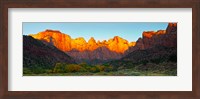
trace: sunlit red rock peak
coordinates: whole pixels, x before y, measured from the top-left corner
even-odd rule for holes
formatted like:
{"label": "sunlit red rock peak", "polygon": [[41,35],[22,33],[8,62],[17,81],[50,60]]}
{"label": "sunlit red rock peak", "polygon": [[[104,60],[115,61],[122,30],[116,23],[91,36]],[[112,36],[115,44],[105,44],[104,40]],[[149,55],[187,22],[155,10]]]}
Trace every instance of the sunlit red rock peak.
{"label": "sunlit red rock peak", "polygon": [[142,37],[150,38],[155,35],[161,35],[166,33],[166,30],[160,30],[156,31],[144,31],[142,35],[144,36]]}
{"label": "sunlit red rock peak", "polygon": [[108,40],[99,41],[96,41],[94,37],[91,37],[86,43],[86,40],[82,37],[76,38],[74,39],[72,38],[68,35],[57,30],[51,30],[49,29],[42,32],[37,33],[39,34],[30,34],[33,38],[41,40],[52,44],[58,48],[59,49],[65,52],[73,50],[84,51],[88,50],[91,51],[92,51],[100,47],[106,47],[110,50],[119,53],[123,53],[130,47],[135,46],[136,43],[134,42],[129,42],[126,40],[118,36],[115,36],[115,37]]}

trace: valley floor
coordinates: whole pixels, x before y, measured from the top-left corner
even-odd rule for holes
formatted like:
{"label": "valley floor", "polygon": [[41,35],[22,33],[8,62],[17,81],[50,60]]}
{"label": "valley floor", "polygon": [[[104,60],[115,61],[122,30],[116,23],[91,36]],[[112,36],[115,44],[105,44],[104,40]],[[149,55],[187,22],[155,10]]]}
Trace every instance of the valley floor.
{"label": "valley floor", "polygon": [[35,74],[24,74],[24,76],[176,76],[176,74],[167,74],[163,72],[162,74],[162,72],[150,71],[137,71],[130,69],[126,69],[122,70],[116,71],[107,72],[103,72],[105,71],[95,73],[87,72],[82,72],[66,73],[51,73]]}

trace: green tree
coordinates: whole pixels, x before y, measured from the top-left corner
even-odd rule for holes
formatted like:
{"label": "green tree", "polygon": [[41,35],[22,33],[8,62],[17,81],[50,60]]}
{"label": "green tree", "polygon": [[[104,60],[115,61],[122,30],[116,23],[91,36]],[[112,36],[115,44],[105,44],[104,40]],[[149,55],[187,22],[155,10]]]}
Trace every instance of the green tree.
{"label": "green tree", "polygon": [[80,66],[83,67],[87,67],[87,63],[83,62],[84,63],[80,63]]}
{"label": "green tree", "polygon": [[29,68],[25,68],[24,66],[23,70],[23,74],[32,74],[31,70]]}
{"label": "green tree", "polygon": [[104,71],[105,70],[105,66],[98,65],[96,66],[99,70],[100,71]]}
{"label": "green tree", "polygon": [[112,66],[108,66],[106,67],[105,67],[104,71],[107,72],[113,71],[113,67]]}
{"label": "green tree", "polygon": [[49,73],[53,73],[53,70],[47,69],[46,68],[45,72],[51,74]]}
{"label": "green tree", "polygon": [[31,70],[34,74],[38,74],[45,73],[45,71],[42,67],[38,66],[35,66],[31,68]]}
{"label": "green tree", "polygon": [[56,63],[56,64],[53,70],[54,73],[64,73],[65,71],[65,64],[63,63]]}
{"label": "green tree", "polygon": [[65,65],[65,72],[79,72],[81,68],[82,67],[76,64],[68,64],[70,65]]}
{"label": "green tree", "polygon": [[100,69],[95,66],[94,66],[90,68],[90,72],[94,73],[99,72],[100,72]]}

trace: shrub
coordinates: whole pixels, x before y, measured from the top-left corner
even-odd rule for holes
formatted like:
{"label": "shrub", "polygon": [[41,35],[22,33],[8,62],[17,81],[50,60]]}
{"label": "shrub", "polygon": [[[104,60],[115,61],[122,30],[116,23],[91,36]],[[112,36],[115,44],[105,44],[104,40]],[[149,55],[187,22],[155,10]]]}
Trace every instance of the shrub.
{"label": "shrub", "polygon": [[121,66],[116,69],[119,70],[125,69],[124,66]]}
{"label": "shrub", "polygon": [[90,72],[94,73],[99,72],[100,72],[100,69],[96,67],[91,67],[90,70]]}
{"label": "shrub", "polygon": [[105,66],[96,66],[99,70],[100,71],[104,71],[105,70]]}
{"label": "shrub", "polygon": [[79,72],[81,68],[82,67],[76,64],[68,64],[70,65],[66,65],[65,68],[65,72]]}
{"label": "shrub", "polygon": [[113,71],[113,67],[111,66],[107,66],[109,67],[105,67],[104,71],[107,72]]}
{"label": "shrub", "polygon": [[145,65],[149,62],[146,60],[145,60],[141,62],[144,66]]}
{"label": "shrub", "polygon": [[80,66],[83,67],[87,67],[87,63],[83,62],[84,63],[80,63]]}
{"label": "shrub", "polygon": [[23,68],[23,74],[32,74],[31,70],[28,68]]}
{"label": "shrub", "polygon": [[[103,65],[107,67],[109,66],[111,66],[107,63]],[[112,60],[111,63],[113,63]],[[115,63],[115,62],[114,61],[114,63]]]}
{"label": "shrub", "polygon": [[44,71],[47,73],[53,73],[53,70],[50,70],[48,69]]}
{"label": "shrub", "polygon": [[169,61],[173,62],[177,62],[177,55],[175,54],[172,55],[171,54],[168,60]]}
{"label": "shrub", "polygon": [[87,72],[88,70],[82,67],[81,67],[79,71],[80,72]]}
{"label": "shrub", "polygon": [[34,74],[38,74],[45,73],[45,70],[42,68],[38,66],[33,66],[35,67],[31,68],[31,70]]}
{"label": "shrub", "polygon": [[64,73],[65,71],[64,72],[65,67],[65,64],[61,63],[56,63],[56,64],[53,70],[54,73]]}

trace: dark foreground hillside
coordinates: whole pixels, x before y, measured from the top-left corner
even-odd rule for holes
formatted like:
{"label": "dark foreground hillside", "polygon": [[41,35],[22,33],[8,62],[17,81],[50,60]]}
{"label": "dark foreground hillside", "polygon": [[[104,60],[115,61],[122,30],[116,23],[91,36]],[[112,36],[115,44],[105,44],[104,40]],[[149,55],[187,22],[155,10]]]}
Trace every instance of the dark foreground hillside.
{"label": "dark foreground hillside", "polygon": [[39,40],[37,40],[30,36],[23,36],[23,67],[24,71],[28,70],[28,72],[35,72],[37,73],[42,72],[43,69],[49,69],[54,68],[54,65],[59,62],[64,63],[75,63],[73,59],[69,56],[63,52],[59,50],[55,47]]}

